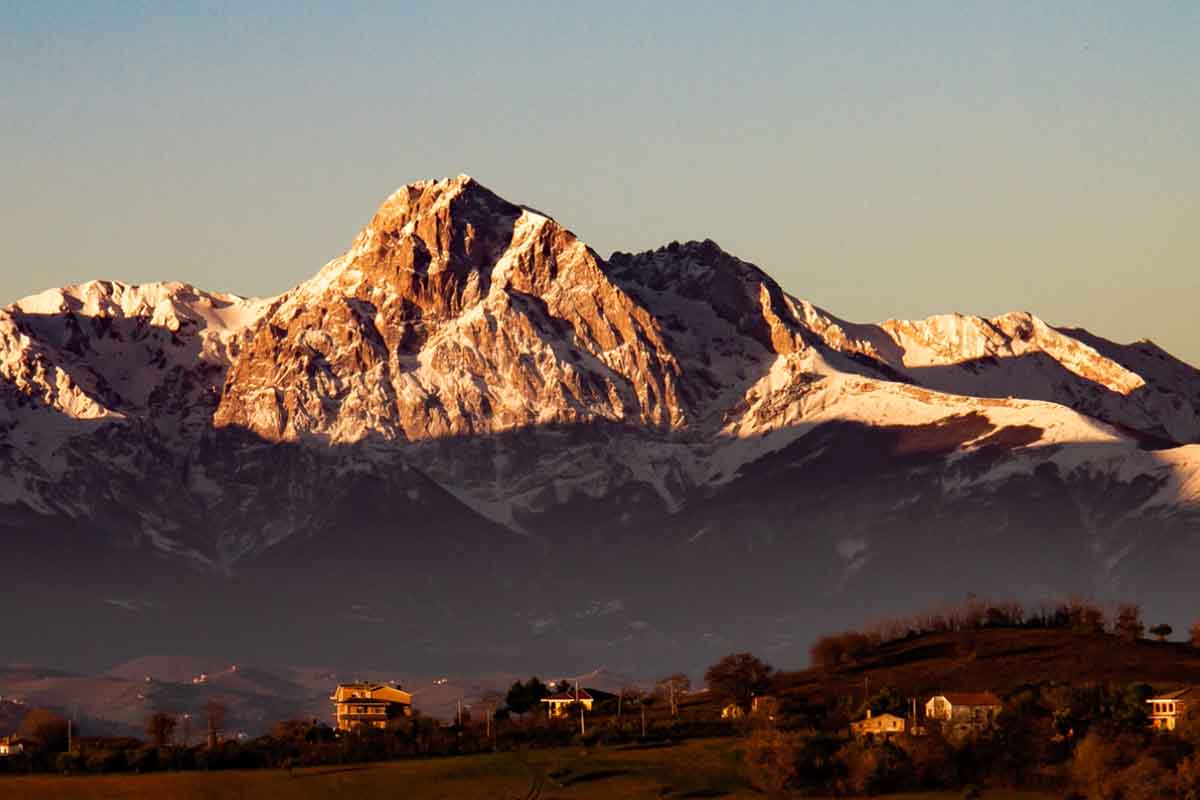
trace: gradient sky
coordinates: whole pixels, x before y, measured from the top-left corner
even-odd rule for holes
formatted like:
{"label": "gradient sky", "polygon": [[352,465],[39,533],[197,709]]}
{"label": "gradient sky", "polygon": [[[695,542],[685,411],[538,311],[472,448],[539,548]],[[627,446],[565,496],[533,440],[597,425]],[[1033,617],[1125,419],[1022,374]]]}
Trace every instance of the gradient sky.
{"label": "gradient sky", "polygon": [[241,294],[275,294],[299,282],[345,248],[385,195],[407,181],[467,172],[506,197],[549,212],[604,254],[706,236],[770,272],[790,291],[853,321],[1028,309],[1055,324],[1081,325],[1121,342],[1148,337],[1196,365],[1200,357],[1200,2],[680,3],[346,3],[304,8],[298,3],[0,3],[0,303],[56,285],[99,277],[138,282],[174,279]]}

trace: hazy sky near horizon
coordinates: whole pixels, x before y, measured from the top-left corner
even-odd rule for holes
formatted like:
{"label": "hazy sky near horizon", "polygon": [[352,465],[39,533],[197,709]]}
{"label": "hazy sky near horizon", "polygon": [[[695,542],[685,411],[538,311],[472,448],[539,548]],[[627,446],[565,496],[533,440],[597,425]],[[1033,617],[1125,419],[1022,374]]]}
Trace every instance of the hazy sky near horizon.
{"label": "hazy sky near horizon", "polygon": [[1200,356],[1200,2],[1181,2],[537,3],[340,3],[323,8],[292,3],[0,2],[0,305],[48,287],[95,278],[187,281],[206,289],[260,295],[285,291],[342,251],[385,196],[409,180],[468,172],[503,196],[551,213],[603,254],[705,237],[772,273],[786,289],[852,321],[1028,309],[1056,325],[1079,325],[1121,342],[1148,337],[1195,365]]}

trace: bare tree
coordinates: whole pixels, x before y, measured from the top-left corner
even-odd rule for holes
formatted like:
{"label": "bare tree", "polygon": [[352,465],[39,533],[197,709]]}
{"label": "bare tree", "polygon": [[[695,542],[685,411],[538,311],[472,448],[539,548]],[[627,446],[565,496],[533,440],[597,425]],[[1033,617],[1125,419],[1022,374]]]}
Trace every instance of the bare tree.
{"label": "bare tree", "polygon": [[208,736],[208,745],[211,749],[217,745],[219,738],[219,734],[224,725],[227,710],[224,704],[215,699],[211,699],[204,704],[203,709],[207,724]]}
{"label": "bare tree", "polygon": [[648,695],[639,692],[636,701],[640,709],[641,733],[642,739],[645,739],[647,734],[646,711],[647,706],[652,702],[652,698]]}
{"label": "bare tree", "polygon": [[618,695],[618,723],[621,719],[625,705],[631,705],[639,706],[644,693],[639,687],[629,684],[620,688]]}
{"label": "bare tree", "polygon": [[1145,626],[1142,620],[1142,614],[1140,606],[1130,603],[1123,603],[1118,606],[1114,626],[1114,633],[1120,638],[1126,641],[1132,642],[1142,638],[1145,631]]}
{"label": "bare tree", "polygon": [[156,712],[149,717],[146,730],[148,735],[153,739],[157,747],[161,748],[171,743],[172,738],[177,722],[176,718],[172,715],[164,712]]}
{"label": "bare tree", "polygon": [[680,697],[690,691],[691,685],[690,679],[682,673],[675,673],[661,680],[657,685],[657,690],[667,702],[669,711],[672,717],[678,717],[678,705]]}
{"label": "bare tree", "polygon": [[491,742],[494,750],[496,746],[496,739],[495,716],[497,711],[505,702],[505,695],[495,690],[485,692],[480,699],[480,703],[484,710],[485,722],[485,735]]}

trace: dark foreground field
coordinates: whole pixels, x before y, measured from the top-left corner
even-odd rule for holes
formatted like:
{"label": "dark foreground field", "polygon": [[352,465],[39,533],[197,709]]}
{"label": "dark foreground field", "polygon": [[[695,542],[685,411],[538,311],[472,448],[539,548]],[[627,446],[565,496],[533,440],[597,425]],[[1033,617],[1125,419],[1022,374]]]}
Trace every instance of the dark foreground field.
{"label": "dark foreground field", "polygon": [[[708,740],[663,747],[613,748],[567,748],[453,758],[298,770],[291,776],[280,770],[169,773],[79,777],[32,776],[0,778],[0,798],[103,798],[139,800],[236,800],[240,798],[403,798],[414,800],[596,800],[612,798],[760,798],[764,796],[747,786],[740,769],[740,754],[735,740]],[[996,791],[983,796],[997,800],[1042,800],[1049,795]],[[911,800],[960,797],[960,793],[904,795]]]}

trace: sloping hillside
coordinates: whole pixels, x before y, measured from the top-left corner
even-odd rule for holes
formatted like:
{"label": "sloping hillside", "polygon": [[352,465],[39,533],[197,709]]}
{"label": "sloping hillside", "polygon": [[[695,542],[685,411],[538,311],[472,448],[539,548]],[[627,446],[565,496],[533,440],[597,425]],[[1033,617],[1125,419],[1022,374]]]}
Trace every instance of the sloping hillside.
{"label": "sloping hillside", "polygon": [[781,675],[781,693],[797,701],[829,703],[841,698],[861,701],[868,686],[872,693],[890,686],[909,696],[921,696],[940,691],[993,690],[1002,696],[1028,684],[1057,683],[1076,685],[1146,683],[1161,691],[1187,684],[1200,684],[1200,651],[1181,643],[1143,640],[1131,643],[1106,634],[1083,634],[1061,629],[986,629],[977,631],[931,634],[888,643],[852,665],[830,669],[816,668]]}

